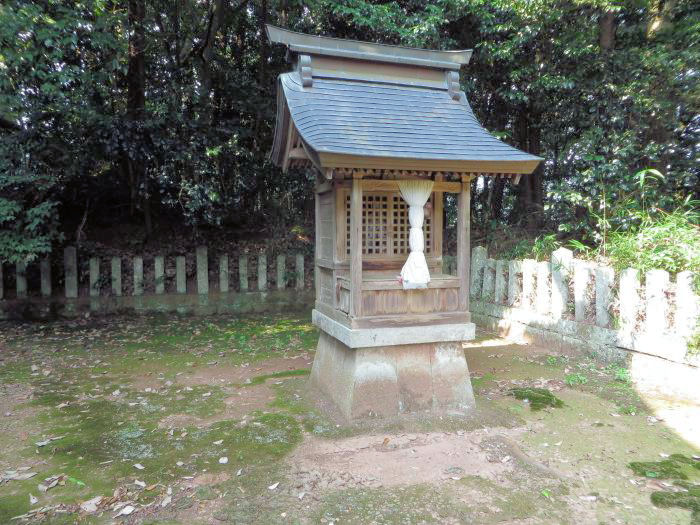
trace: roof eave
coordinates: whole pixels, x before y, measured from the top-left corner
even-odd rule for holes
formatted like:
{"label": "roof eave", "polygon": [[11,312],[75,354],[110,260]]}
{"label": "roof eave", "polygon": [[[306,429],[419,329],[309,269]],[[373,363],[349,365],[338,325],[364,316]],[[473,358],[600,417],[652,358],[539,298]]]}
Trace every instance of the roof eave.
{"label": "roof eave", "polygon": [[326,152],[318,152],[320,164],[323,168],[368,169],[385,169],[415,171],[434,171],[457,172],[485,173],[500,174],[504,173],[515,174],[532,174],[543,159],[535,156],[525,160],[501,160],[463,159],[458,160],[448,159],[409,158],[354,155]]}
{"label": "roof eave", "polygon": [[459,70],[461,66],[469,63],[473,50],[458,50],[448,51],[421,49],[356,41],[298,33],[267,24],[266,31],[270,42],[284,44],[291,52],[341,57],[369,61],[411,65],[442,69]]}

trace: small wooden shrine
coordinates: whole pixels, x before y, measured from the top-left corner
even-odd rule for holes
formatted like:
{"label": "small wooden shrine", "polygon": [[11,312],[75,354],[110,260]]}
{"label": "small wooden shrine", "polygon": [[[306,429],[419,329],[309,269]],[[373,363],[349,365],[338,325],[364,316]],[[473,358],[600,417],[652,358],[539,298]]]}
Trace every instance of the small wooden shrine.
{"label": "small wooden shrine", "polygon": [[[316,301],[312,319],[321,332],[311,376],[311,382],[331,398],[346,418],[393,415],[426,410],[467,411],[475,403],[461,342],[475,337],[469,311],[470,213],[470,180],[479,175],[516,178],[533,172],[541,159],[518,150],[491,136],[477,121],[460,87],[459,69],[470,61],[471,51],[432,51],[306,35],[267,25],[269,40],[286,46],[293,69],[278,78],[277,119],[272,158],[284,171],[292,166],[312,169],[317,175],[315,202],[315,277]],[[457,276],[442,273],[444,194],[457,194]]]}

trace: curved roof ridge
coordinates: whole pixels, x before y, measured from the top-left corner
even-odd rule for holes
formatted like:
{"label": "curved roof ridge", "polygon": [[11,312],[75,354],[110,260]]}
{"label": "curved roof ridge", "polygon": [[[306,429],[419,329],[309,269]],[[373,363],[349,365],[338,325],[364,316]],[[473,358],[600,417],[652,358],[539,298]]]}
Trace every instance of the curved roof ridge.
{"label": "curved roof ridge", "polygon": [[266,29],[267,35],[271,42],[286,45],[289,50],[295,52],[383,62],[416,65],[433,68],[458,70],[463,65],[468,64],[472,54],[472,50],[434,50],[358,41],[300,33],[267,24]]}
{"label": "curved roof ridge", "polygon": [[[481,161],[519,161],[523,164],[517,172],[531,172],[541,159],[511,146],[492,135],[478,123],[463,91],[458,100],[451,99],[445,91],[403,85],[380,89],[372,94],[363,93],[363,89],[371,86],[374,82],[327,79],[322,82],[315,80],[311,87],[304,87],[296,72],[280,74],[280,87],[292,121],[302,139],[314,152],[371,157],[390,157],[406,159],[443,160],[460,162]],[[341,93],[327,88],[334,84],[342,84],[346,87]]]}

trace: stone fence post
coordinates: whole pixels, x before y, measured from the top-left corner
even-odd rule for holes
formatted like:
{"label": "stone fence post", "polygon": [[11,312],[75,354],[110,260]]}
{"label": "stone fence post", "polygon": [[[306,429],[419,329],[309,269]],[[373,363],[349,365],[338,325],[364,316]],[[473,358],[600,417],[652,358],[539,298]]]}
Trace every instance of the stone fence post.
{"label": "stone fence post", "polygon": [[551,260],[552,289],[551,306],[551,314],[554,320],[560,320],[563,316],[567,309],[569,301],[569,283],[573,261],[573,253],[572,251],[562,247],[552,253]]}
{"label": "stone fence post", "polygon": [[477,298],[482,296],[483,271],[486,263],[487,255],[486,247],[478,246],[472,251],[471,270],[471,280],[470,287],[471,293],[470,295]]}

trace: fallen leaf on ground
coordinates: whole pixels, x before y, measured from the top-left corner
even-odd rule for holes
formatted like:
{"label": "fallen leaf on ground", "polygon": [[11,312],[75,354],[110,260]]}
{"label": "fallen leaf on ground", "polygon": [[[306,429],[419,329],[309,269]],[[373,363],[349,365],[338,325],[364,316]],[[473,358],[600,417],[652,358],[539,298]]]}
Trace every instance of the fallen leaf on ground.
{"label": "fallen leaf on ground", "polygon": [[97,509],[103,498],[102,496],[97,496],[90,499],[80,504],[80,509],[87,513],[92,513],[97,511]]}
{"label": "fallen leaf on ground", "polygon": [[57,436],[53,437],[50,437],[40,441],[39,441],[34,444],[38,447],[42,447],[48,444],[53,441],[55,441],[61,439],[66,436]]}
{"label": "fallen leaf on ground", "polygon": [[65,484],[64,479],[66,475],[63,474],[47,477],[42,483],[38,484],[38,490],[45,493],[52,488],[53,488],[59,484]]}
{"label": "fallen leaf on ground", "polygon": [[18,472],[18,470],[6,470],[0,477],[0,484],[4,482],[9,482],[7,481],[15,480],[20,481],[28,479],[36,475],[36,472]]}
{"label": "fallen leaf on ground", "polygon": [[127,516],[133,513],[135,509],[136,508],[130,505],[128,505],[121,509],[121,510],[118,514],[114,516],[115,518],[121,516]]}

